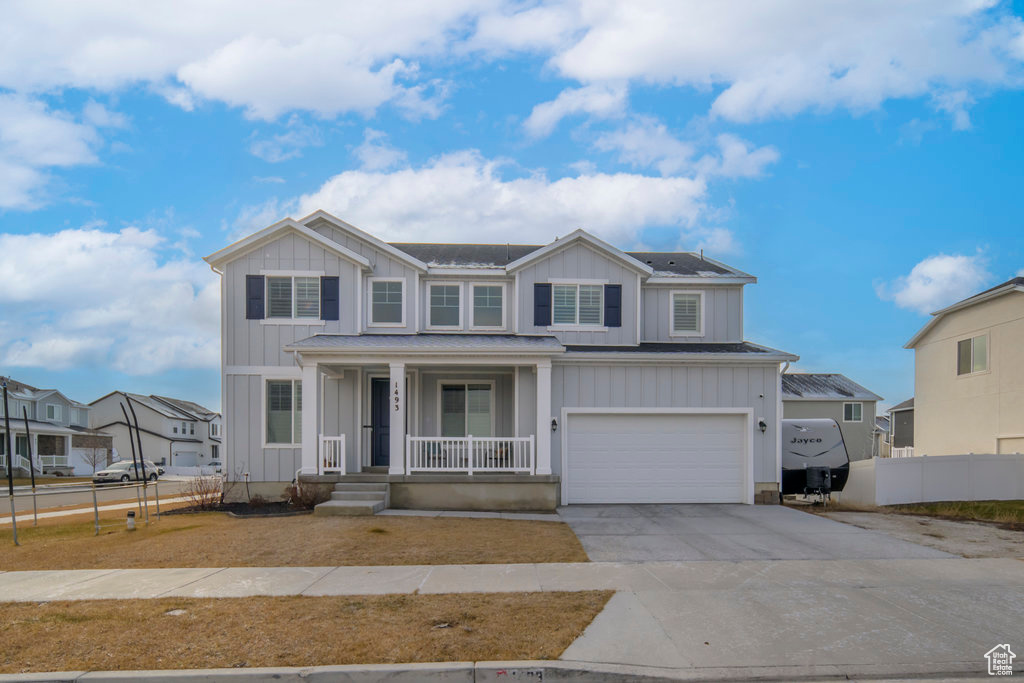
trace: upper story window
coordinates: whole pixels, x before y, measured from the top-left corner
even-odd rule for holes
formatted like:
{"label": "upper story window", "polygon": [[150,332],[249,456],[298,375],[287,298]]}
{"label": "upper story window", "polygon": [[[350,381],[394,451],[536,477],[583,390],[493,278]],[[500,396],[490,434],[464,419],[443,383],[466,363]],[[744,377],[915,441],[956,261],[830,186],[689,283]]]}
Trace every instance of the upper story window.
{"label": "upper story window", "polygon": [[982,335],[958,341],[957,348],[957,375],[967,375],[988,370],[988,335]]}
{"label": "upper story window", "polygon": [[603,285],[573,284],[553,284],[552,289],[552,326],[566,325],[601,326],[603,314]]}
{"label": "upper story window", "polygon": [[504,310],[504,285],[472,284],[472,311],[471,328],[492,328],[499,329],[505,327]]}
{"label": "upper story window", "polygon": [[316,277],[268,276],[267,281],[267,318],[272,319],[276,318],[293,319],[305,318],[320,319],[320,278]]}
{"label": "upper story window", "polygon": [[195,434],[195,423],[190,423],[190,435],[194,436]]}
{"label": "upper story window", "polygon": [[62,414],[61,405],[57,404],[46,404],[46,419],[49,421],[60,421]]}
{"label": "upper story window", "polygon": [[671,336],[703,336],[703,293],[699,292],[679,291],[672,291],[670,297]]}
{"label": "upper story window", "polygon": [[405,280],[371,279],[370,284],[371,289],[370,326],[390,326],[403,327],[405,323],[404,296]]}
{"label": "upper story window", "polygon": [[428,327],[437,328],[457,329],[461,327],[462,315],[461,295],[462,287],[459,283],[430,283],[429,291]]}
{"label": "upper story window", "polygon": [[210,423],[210,436],[215,437],[219,436],[219,425],[216,423]]}
{"label": "upper story window", "polygon": [[862,417],[863,404],[858,402],[854,403],[850,402],[848,403],[844,403],[844,416],[843,418],[844,422],[862,422],[863,416]]}

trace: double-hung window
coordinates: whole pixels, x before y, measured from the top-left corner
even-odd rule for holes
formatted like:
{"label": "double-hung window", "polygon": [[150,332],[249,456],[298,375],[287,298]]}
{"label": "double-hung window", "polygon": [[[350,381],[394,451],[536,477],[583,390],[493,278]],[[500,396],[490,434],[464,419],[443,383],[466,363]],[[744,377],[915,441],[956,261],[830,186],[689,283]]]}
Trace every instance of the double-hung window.
{"label": "double-hung window", "polygon": [[553,284],[552,289],[552,325],[557,326],[563,325],[572,326],[601,326],[603,322],[603,285],[569,284]]}
{"label": "double-hung window", "polygon": [[302,380],[266,380],[266,407],[265,420],[267,445],[292,445],[301,443]]}
{"label": "double-hung window", "polygon": [[429,287],[429,293],[428,326],[432,328],[457,329],[462,327],[461,284],[455,283],[431,283]]}
{"label": "double-hung window", "polygon": [[988,370],[988,335],[981,335],[959,341],[957,347],[957,376],[967,375]]}
{"label": "double-hung window", "polygon": [[862,414],[863,404],[859,402],[849,402],[844,404],[844,416],[843,418],[844,422],[862,422],[863,417]]}
{"label": "double-hung window", "polygon": [[471,328],[492,328],[499,329],[505,327],[504,316],[504,286],[500,285],[480,284],[473,284],[472,289],[472,317]]}
{"label": "double-hung window", "polygon": [[267,276],[267,319],[320,319],[320,277],[282,276]]}
{"label": "double-hung window", "polygon": [[670,296],[670,318],[671,322],[670,335],[675,336],[703,336],[703,294],[699,292],[673,291]]}
{"label": "double-hung window", "polygon": [[387,280],[375,279],[370,281],[371,290],[370,325],[403,327],[405,322],[404,303],[404,280]]}
{"label": "double-hung window", "polygon": [[49,421],[61,421],[61,406],[58,404],[46,404],[46,419]]}

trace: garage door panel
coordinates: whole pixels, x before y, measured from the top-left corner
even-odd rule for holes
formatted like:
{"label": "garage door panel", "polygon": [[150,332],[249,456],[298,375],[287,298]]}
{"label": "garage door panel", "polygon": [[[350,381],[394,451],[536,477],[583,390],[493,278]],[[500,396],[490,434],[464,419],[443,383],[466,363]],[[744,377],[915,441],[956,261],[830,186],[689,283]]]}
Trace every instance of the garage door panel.
{"label": "garage door panel", "polygon": [[662,503],[685,502],[744,502],[746,498],[746,416],[735,414],[619,414],[586,413],[567,416],[567,503]]}

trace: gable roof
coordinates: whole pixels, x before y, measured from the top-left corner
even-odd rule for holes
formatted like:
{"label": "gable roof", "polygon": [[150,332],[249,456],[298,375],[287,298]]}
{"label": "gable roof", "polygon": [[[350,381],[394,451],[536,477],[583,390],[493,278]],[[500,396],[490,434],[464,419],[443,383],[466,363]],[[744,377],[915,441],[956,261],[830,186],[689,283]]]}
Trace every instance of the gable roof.
{"label": "gable roof", "polygon": [[875,419],[875,430],[882,432],[888,432],[890,428],[890,417],[883,415],[877,415]]}
{"label": "gable roof", "polygon": [[890,408],[887,412],[891,413],[899,411],[908,410],[912,410],[914,407],[914,398],[912,397]]}
{"label": "gable roof", "polygon": [[199,419],[194,415],[186,411],[176,407],[155,396],[149,396],[115,390],[91,402],[89,405],[94,405],[105,399],[115,395],[120,395],[130,398],[133,402],[143,406],[165,417],[176,420],[184,420],[195,421]]}
{"label": "gable roof", "polygon": [[291,219],[287,218],[238,241],[204,258],[211,267],[216,269],[271,241],[289,233],[295,233],[342,257],[367,269],[371,269],[371,264],[367,258]]}
{"label": "gable roof", "polygon": [[883,398],[839,373],[786,373],[781,375],[782,393],[783,400],[814,400],[823,401],[836,400],[879,401]]}
{"label": "gable roof", "polygon": [[506,264],[506,270],[510,273],[525,267],[554,253],[578,243],[582,243],[619,261],[632,269],[649,276],[653,274],[653,268],[602,240],[581,229],[577,229],[564,237]]}
{"label": "gable roof", "polygon": [[209,421],[214,419],[220,415],[220,414],[191,401],[156,395],[151,395],[152,398],[166,404],[179,411],[184,412],[204,421]]}
{"label": "gable roof", "polygon": [[307,226],[315,221],[322,220],[370,244],[376,248],[406,263],[416,269],[424,272],[428,269],[425,263],[370,234],[345,221],[323,210],[318,210],[299,220],[302,225]]}
{"label": "gable roof", "polygon": [[1003,283],[956,303],[932,313],[932,317],[903,347],[908,349],[912,348],[947,314],[1014,292],[1024,293],[1024,277],[1015,277]]}

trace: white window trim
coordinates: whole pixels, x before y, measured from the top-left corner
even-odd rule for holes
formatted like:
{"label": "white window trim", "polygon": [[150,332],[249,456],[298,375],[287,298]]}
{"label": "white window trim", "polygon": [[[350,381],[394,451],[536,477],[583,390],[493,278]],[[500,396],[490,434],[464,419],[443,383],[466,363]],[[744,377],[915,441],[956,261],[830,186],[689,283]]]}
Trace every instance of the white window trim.
{"label": "white window trim", "polygon": [[[452,386],[456,385],[465,387],[471,384],[486,384],[490,386],[490,429],[492,437],[496,434],[496,383],[494,380],[482,379],[477,380],[473,379],[438,379],[436,392],[437,412],[437,416],[436,429],[438,438],[466,438],[464,437],[441,437],[443,412],[442,399],[442,389],[444,385]],[[465,414],[465,418],[468,422],[468,409]],[[468,438],[468,423],[467,426],[467,436]]]}
{"label": "white window trim", "polygon": [[[470,323],[469,329],[476,331],[502,330],[507,329],[508,295],[508,289],[505,282],[496,283],[482,282],[475,282],[470,285],[469,307]],[[475,295],[475,287],[501,287],[502,293],[502,308],[501,323],[500,327],[494,326],[483,326],[475,324],[475,309],[474,305]]]}
{"label": "white window trim", "polygon": [[[318,308],[316,317],[295,317],[297,304],[296,299],[297,291],[295,283],[295,279],[299,277],[306,278],[321,278],[325,276],[324,271],[285,271],[261,270],[260,274],[265,277],[264,289],[265,305],[265,316],[259,321],[263,325],[325,325],[326,321],[321,320],[322,308],[322,293],[318,292]],[[291,311],[292,317],[269,317],[270,301],[270,294],[269,289],[271,277],[278,278],[291,277]]]}
{"label": "white window trim", "polygon": [[[979,334],[975,333],[957,339],[954,348],[955,354],[954,369],[957,379],[983,375],[991,372],[991,364],[992,352],[989,332]],[[966,340],[971,340],[971,363],[973,369],[974,344],[973,340],[978,338],[985,338],[986,350],[986,365],[985,369],[960,374],[958,365],[959,361],[959,343]]]}
{"label": "white window trim", "polygon": [[[843,423],[863,423],[863,412],[864,414],[863,402],[843,402]],[[846,420],[846,406],[860,406],[860,419],[852,420]]]}
{"label": "white window trim", "polygon": [[[46,406],[46,420],[49,421],[49,420],[60,421],[62,420],[62,407],[60,404],[56,404],[48,403]],[[53,408],[54,416],[50,418],[50,409]]]}
{"label": "white window trim", "polygon": [[[668,314],[669,326],[669,336],[674,337],[701,337],[705,336],[705,292],[702,290],[670,290],[668,300],[669,316]],[[676,331],[674,321],[674,299],[677,294],[694,295],[698,296],[699,306],[699,324],[697,331]]]}
{"label": "white window trim", "polygon": [[[464,283],[459,281],[426,281],[425,329],[429,330],[446,331],[462,330],[464,326],[465,292]],[[457,286],[459,289],[459,301],[458,324],[453,326],[445,325],[433,325],[431,322],[431,311],[432,307],[431,298],[431,288],[435,286]]]}
{"label": "white window trim", "polygon": [[[604,324],[605,306],[605,293],[602,285],[607,284],[607,280],[563,279],[550,279],[549,282],[552,286],[551,291],[551,310],[552,324],[547,327],[547,331],[577,331],[608,332],[608,327]],[[580,304],[579,299],[579,288],[581,286],[601,286],[600,323],[595,325],[579,323]],[[554,297],[554,289],[555,285],[570,286],[576,286],[575,323],[554,323],[555,308]]]}
{"label": "white window trim", "polygon": [[[293,440],[296,431],[294,421],[295,410],[294,406],[295,386],[296,382],[302,382],[301,378],[275,376],[271,375],[265,375],[261,377],[261,417],[260,421],[261,429],[261,438],[262,448],[302,448],[302,443],[276,443],[267,441],[267,385],[268,381],[290,381],[292,389],[292,398],[293,402],[292,415],[293,422],[292,429]],[[301,423],[299,426],[301,430]]]}
{"label": "white window trim", "polygon": [[[382,277],[371,277],[367,279],[368,285],[367,289],[368,295],[368,299],[366,305],[368,309],[367,314],[367,327],[386,328],[404,328],[407,324],[407,320],[408,302],[406,280],[405,278]],[[402,317],[401,322],[396,323],[382,322],[374,322],[373,317],[373,286],[375,282],[400,282],[402,290]]]}

